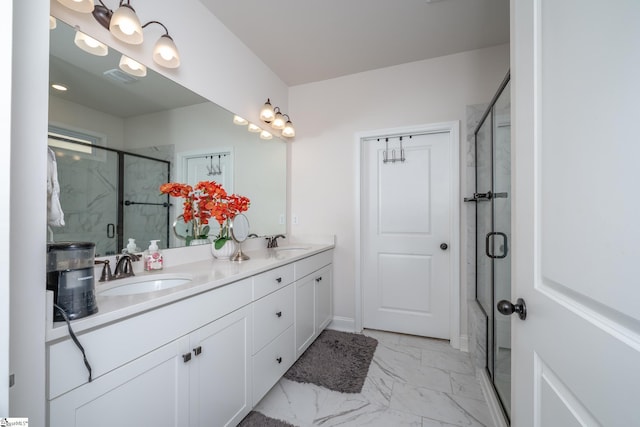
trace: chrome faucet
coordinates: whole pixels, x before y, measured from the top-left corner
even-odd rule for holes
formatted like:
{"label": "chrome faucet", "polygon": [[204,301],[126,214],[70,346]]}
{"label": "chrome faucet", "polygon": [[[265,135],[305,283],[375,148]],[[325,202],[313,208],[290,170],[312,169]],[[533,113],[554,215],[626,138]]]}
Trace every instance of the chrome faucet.
{"label": "chrome faucet", "polygon": [[96,260],[94,261],[95,265],[102,264],[103,264],[103,266],[99,282],[111,281],[113,278],[109,260]]}
{"label": "chrome faucet", "polygon": [[122,255],[116,258],[116,266],[113,273],[114,278],[116,279],[134,276],[132,262],[138,261],[140,258],[140,256],[135,254],[129,253],[123,253]]}
{"label": "chrome faucet", "polygon": [[286,238],[286,236],[279,234],[281,235],[277,235],[271,236],[266,237],[267,243],[267,248],[274,248],[278,247],[278,244],[277,239],[280,238]]}

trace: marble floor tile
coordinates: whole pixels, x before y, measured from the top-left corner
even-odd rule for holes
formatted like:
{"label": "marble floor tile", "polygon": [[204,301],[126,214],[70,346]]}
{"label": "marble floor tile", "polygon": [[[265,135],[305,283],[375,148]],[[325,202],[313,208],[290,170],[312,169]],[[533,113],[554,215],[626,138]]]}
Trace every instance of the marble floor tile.
{"label": "marble floor tile", "polygon": [[[481,412],[480,408],[470,403],[471,399],[463,398],[446,393],[407,384],[395,384],[389,408],[403,412],[412,413],[427,418],[459,426],[470,426],[477,427],[488,426],[490,422],[488,408],[485,408],[486,415]],[[477,402],[486,405],[482,402],[473,400]]]}
{"label": "marble floor tile", "polygon": [[378,331],[365,330],[364,334],[376,338],[379,342],[361,393],[353,394],[335,392],[312,384],[303,384],[281,379],[254,409],[268,416],[286,421],[298,427],[325,426],[372,426],[389,427],[393,426],[440,427],[492,426],[489,411],[468,355],[452,348],[447,341],[436,340]]}
{"label": "marble floor tile", "polygon": [[456,354],[451,354],[450,352],[446,352],[434,350],[422,350],[422,364],[426,366],[436,367],[450,371],[464,374],[473,375],[475,372],[471,359],[468,353],[459,352]]}
{"label": "marble floor tile", "polygon": [[468,375],[455,372],[451,372],[452,394],[459,396],[471,398],[484,401],[484,396],[478,378],[474,375]]}

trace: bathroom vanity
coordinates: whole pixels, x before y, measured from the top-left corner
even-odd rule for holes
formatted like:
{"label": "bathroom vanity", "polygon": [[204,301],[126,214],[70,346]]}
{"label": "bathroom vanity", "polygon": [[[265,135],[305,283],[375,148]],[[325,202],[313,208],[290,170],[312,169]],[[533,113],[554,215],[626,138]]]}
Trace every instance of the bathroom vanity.
{"label": "bathroom vanity", "polygon": [[[80,351],[69,337],[65,323],[50,323],[47,332],[48,382],[47,394],[49,427],[150,426],[234,426],[242,420],[332,320],[332,244],[317,244],[284,248],[249,251],[250,261],[239,263],[206,259],[172,266],[159,273],[142,273],[133,278],[99,285],[97,290],[99,313],[71,323],[86,353],[93,372],[91,382]],[[141,282],[152,279],[180,285],[154,291],[136,287]]]}

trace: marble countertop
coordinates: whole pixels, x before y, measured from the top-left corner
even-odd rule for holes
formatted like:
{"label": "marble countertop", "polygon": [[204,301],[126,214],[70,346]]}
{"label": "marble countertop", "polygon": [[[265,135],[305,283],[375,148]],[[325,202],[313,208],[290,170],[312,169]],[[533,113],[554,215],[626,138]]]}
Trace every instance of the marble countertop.
{"label": "marble countertop", "polygon": [[[170,256],[165,253],[165,269],[151,272],[140,271],[133,277],[102,283],[96,282],[98,313],[71,322],[73,330],[77,334],[150,310],[221,287],[324,251],[334,247],[333,243],[299,244],[273,249],[256,248],[242,251],[251,258],[241,262],[233,262],[226,260],[216,260],[210,254],[208,245],[204,248],[183,248],[181,254]],[[170,278],[188,278],[191,282],[168,289],[137,294],[116,296],[102,296],[101,291],[147,279],[168,279]],[[69,338],[66,322],[53,322],[53,291],[47,291],[47,318],[46,341],[47,343]],[[187,251],[193,252],[193,262],[187,262],[191,257],[183,254]]]}

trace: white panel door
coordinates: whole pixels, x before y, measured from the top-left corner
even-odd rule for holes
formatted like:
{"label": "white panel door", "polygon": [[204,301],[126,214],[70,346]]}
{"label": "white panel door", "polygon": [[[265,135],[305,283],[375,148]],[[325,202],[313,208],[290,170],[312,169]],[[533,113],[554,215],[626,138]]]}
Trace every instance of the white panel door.
{"label": "white panel door", "polygon": [[222,185],[229,193],[233,193],[233,164],[231,152],[206,153],[188,154],[183,157],[184,176],[187,183],[194,186],[201,181],[214,181]]}
{"label": "white panel door", "polygon": [[406,161],[384,163],[385,151],[388,159],[400,157],[399,137],[367,141],[364,151],[362,254],[363,327],[448,339],[450,334],[449,323],[449,295],[450,291],[449,250],[440,248],[441,244],[450,245],[450,161],[449,154],[450,132],[415,135],[410,139],[405,137],[403,145]]}
{"label": "white panel door", "polygon": [[636,0],[601,2],[578,0],[512,0],[512,70],[514,145],[514,181],[513,298],[524,298],[529,312],[525,321],[512,316],[513,369],[512,416],[513,426],[640,426],[638,388],[640,381],[640,282],[637,265],[640,252],[639,189],[640,179],[638,134],[640,81],[640,2]]}

